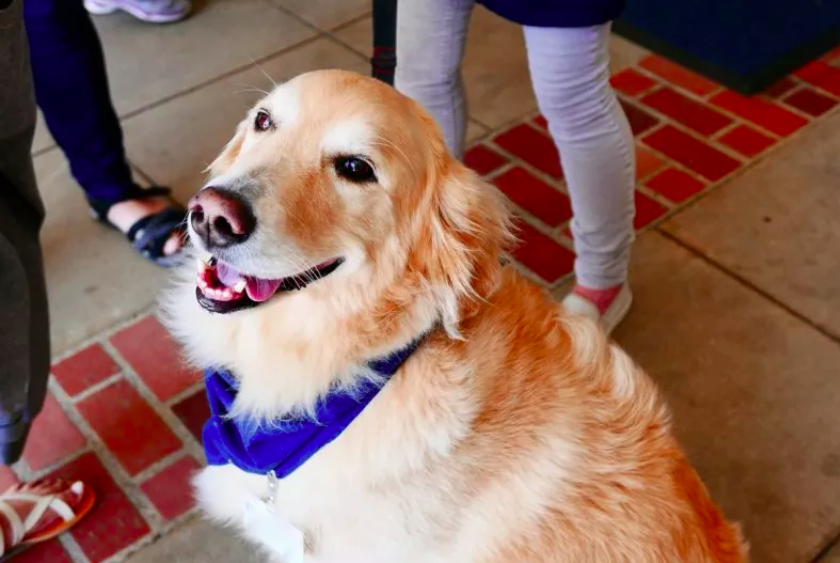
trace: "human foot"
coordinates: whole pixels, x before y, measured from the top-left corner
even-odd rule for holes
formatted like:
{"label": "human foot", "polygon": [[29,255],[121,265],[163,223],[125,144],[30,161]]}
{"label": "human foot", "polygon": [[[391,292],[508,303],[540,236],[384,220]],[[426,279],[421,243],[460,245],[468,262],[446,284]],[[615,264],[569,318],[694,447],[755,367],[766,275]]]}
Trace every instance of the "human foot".
{"label": "human foot", "polygon": [[114,201],[106,199],[88,198],[92,215],[101,222],[124,233],[134,248],[148,259],[163,267],[171,267],[181,263],[185,241],[185,222],[187,213],[185,208],[172,199],[170,189],[158,186],[146,188],[131,186],[119,201]]}
{"label": "human foot", "polygon": [[191,4],[189,0],[85,0],[84,5],[89,13],[97,15],[107,15],[122,10],[143,21],[151,23],[172,23],[183,19],[191,12]]}
{"label": "human foot", "polygon": [[[171,206],[171,202],[162,198],[128,200],[111,205],[106,218],[112,225],[125,234],[128,234],[132,227],[139,221],[145,218],[162,212]],[[164,256],[173,256],[184,247],[184,238],[180,231],[173,231],[161,249]]]}
{"label": "human foot", "polygon": [[13,486],[0,496],[0,557],[13,549],[49,540],[68,530],[89,513],[93,506],[95,499],[93,491],[80,481],[70,483],[66,481],[54,479],[43,479]]}
{"label": "human foot", "polygon": [[576,285],[571,293],[564,298],[563,305],[569,312],[585,316],[599,323],[606,333],[610,334],[614,329],[625,317],[632,303],[632,294],[627,283],[608,288],[598,289]]}

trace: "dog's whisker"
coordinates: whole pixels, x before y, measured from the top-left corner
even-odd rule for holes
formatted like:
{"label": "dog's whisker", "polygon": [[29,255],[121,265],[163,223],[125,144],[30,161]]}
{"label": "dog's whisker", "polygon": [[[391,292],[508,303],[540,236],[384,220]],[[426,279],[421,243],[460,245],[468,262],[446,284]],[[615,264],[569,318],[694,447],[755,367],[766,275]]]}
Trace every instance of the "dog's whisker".
{"label": "dog's whisker", "polygon": [[237,94],[250,92],[251,93],[258,93],[262,95],[266,96],[271,93],[255,85],[248,83],[238,82],[234,85],[242,89],[236,91]]}
{"label": "dog's whisker", "polygon": [[259,70],[262,75],[265,76],[272,85],[273,88],[276,88],[278,86],[278,82],[267,73],[264,68],[260,65],[258,61],[251,56],[252,61],[252,65]]}
{"label": "dog's whisker", "polygon": [[254,87],[250,87],[248,88],[247,88],[235,91],[235,94],[254,93],[256,93],[264,95],[270,94],[266,91],[259,88]]}
{"label": "dog's whisker", "polygon": [[318,265],[311,261],[306,259],[302,256],[294,249],[289,249],[288,259],[294,264],[295,269],[303,273],[292,278],[292,283],[294,283],[297,289],[301,289],[307,285],[321,279],[322,275],[318,269]]}
{"label": "dog's whisker", "polygon": [[295,267],[298,271],[305,272],[312,268],[308,263],[296,250],[292,248],[289,253],[289,259],[293,262]]}

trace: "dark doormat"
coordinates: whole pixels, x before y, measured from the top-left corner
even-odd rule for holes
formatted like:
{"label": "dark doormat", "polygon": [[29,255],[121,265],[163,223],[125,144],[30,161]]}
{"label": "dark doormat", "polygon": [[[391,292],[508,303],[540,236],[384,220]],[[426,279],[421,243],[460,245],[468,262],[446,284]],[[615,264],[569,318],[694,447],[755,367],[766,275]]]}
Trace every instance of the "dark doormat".
{"label": "dark doormat", "polygon": [[628,0],[628,6],[621,19],[615,22],[614,31],[628,39],[743,94],[759,93],[796,69],[840,44],[840,0]]}

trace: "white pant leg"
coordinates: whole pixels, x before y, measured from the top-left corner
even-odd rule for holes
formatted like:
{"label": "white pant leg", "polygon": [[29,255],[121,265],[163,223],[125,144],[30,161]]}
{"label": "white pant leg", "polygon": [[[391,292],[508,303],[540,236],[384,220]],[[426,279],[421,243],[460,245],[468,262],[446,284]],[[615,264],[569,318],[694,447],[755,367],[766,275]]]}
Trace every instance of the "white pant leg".
{"label": "white pant leg", "polygon": [[461,62],[474,0],[400,0],[398,4],[397,45],[397,64],[395,76],[395,85],[398,90],[419,102],[431,115],[441,128],[448,148],[460,160],[464,152],[467,116],[466,101],[461,73]]}
{"label": "white pant leg", "polygon": [[532,79],[540,109],[546,120],[560,154],[574,213],[572,228],[577,256],[575,268],[578,283],[583,286],[602,289],[626,282],[630,247],[634,237],[632,221],[634,216],[635,156],[633,136],[626,117],[609,83],[609,24],[586,28],[546,28],[528,27],[524,30]]}

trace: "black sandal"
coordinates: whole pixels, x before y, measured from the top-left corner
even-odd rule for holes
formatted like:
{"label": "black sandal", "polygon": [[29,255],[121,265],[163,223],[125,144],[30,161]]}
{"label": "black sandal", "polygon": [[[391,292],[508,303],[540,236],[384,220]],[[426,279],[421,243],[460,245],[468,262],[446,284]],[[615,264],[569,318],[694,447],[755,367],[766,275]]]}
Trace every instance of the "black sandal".
{"label": "black sandal", "polygon": [[89,203],[93,217],[104,224],[116,230],[121,230],[108,220],[108,213],[113,205],[126,201],[135,200],[143,200],[160,197],[170,198],[171,202],[170,206],[156,213],[151,214],[136,221],[125,234],[132,246],[145,257],[160,266],[168,268],[179,264],[183,257],[183,248],[170,255],[164,254],[163,249],[173,233],[185,235],[185,221],[188,213],[182,206],[171,200],[171,189],[163,187],[152,187],[144,189],[137,186],[121,199],[114,201],[88,198]]}

